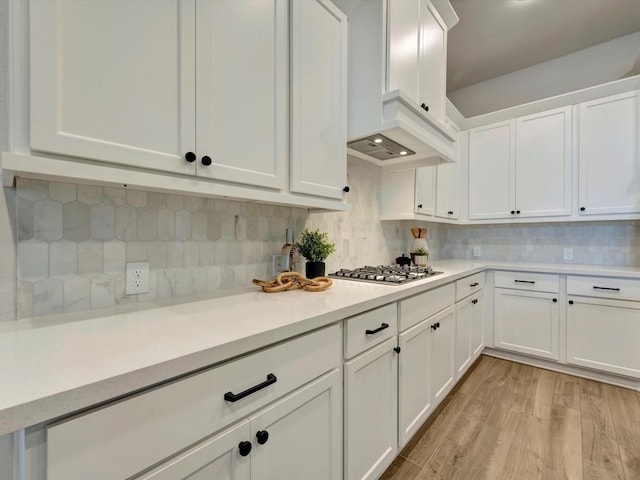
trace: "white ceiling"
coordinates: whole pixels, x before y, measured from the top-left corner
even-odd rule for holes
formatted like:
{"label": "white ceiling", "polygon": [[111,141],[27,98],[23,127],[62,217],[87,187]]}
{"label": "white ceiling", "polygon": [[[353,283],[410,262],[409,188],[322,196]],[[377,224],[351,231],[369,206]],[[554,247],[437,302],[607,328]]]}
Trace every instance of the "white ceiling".
{"label": "white ceiling", "polygon": [[447,91],[450,92],[486,80],[584,49],[640,30],[640,0],[449,0],[461,21],[449,31],[448,42]]}

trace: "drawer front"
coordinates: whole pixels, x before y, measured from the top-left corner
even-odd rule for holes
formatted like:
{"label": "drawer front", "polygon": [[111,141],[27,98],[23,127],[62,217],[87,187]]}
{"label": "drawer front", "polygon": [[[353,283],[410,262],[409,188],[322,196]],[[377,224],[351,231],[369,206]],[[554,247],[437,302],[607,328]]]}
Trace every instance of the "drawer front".
{"label": "drawer front", "polygon": [[[50,426],[47,432],[47,480],[104,479],[127,478],[203,438],[242,418],[340,364],[342,359],[340,325],[335,325],[275,346],[133,397]],[[276,381],[234,402],[225,400],[225,393],[240,394],[271,379],[274,374]]]}
{"label": "drawer front", "polygon": [[507,272],[497,271],[495,274],[495,287],[554,293],[559,293],[559,275],[553,274],[546,274],[523,272]]}
{"label": "drawer front", "polygon": [[400,302],[400,307],[399,330],[403,331],[421,321],[453,304],[455,300],[455,284],[452,283],[409,298]]}
{"label": "drawer front", "polygon": [[640,280],[605,277],[575,276],[567,276],[567,293],[571,295],[630,300],[640,301]]}
{"label": "drawer front", "polygon": [[485,272],[481,272],[476,274],[469,276],[460,279],[455,282],[456,294],[455,300],[459,301],[468,296],[483,289],[485,286]]}
{"label": "drawer front", "polygon": [[368,349],[396,335],[398,330],[397,327],[397,304],[393,303],[364,313],[350,318],[345,321],[345,358],[351,358]]}

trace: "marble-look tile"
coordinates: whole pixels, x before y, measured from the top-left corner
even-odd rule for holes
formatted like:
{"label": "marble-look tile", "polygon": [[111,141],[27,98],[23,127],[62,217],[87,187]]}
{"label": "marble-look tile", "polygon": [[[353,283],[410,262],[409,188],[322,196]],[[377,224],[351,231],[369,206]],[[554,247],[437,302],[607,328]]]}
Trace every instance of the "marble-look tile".
{"label": "marble-look tile", "polygon": [[115,236],[115,210],[113,206],[102,203],[91,207],[91,239],[105,241],[112,240]]}
{"label": "marble-look tile", "polygon": [[16,193],[19,198],[31,201],[43,200],[49,196],[49,187],[48,182],[39,180],[28,179],[19,176],[16,180]]}
{"label": "marble-look tile", "polygon": [[89,278],[80,276],[69,278],[64,281],[64,311],[70,311],[83,310],[91,308],[91,283]]}
{"label": "marble-look tile", "polygon": [[221,266],[212,266],[207,269],[207,277],[208,275],[207,285],[208,291],[215,291],[221,288]]}
{"label": "marble-look tile", "polygon": [[137,231],[136,235],[139,240],[146,241],[151,241],[156,239],[157,233],[157,228],[156,224],[157,216],[156,209],[149,207],[143,208],[137,210]]}
{"label": "marble-look tile", "polygon": [[106,275],[98,275],[91,277],[91,309],[111,307],[115,304],[115,282],[113,277]]}
{"label": "marble-look tile", "polygon": [[167,257],[166,264],[168,268],[178,268],[184,266],[184,243],[180,242],[170,242],[166,244]]}
{"label": "marble-look tile", "polygon": [[77,243],[64,240],[49,243],[49,276],[54,277],[71,277],[77,275],[77,264],[78,260]]}
{"label": "marble-look tile", "polygon": [[123,304],[127,304],[138,303],[140,294],[132,295],[126,295],[126,277],[124,273],[114,276],[114,290],[115,304],[119,305]]}
{"label": "marble-look tile", "polygon": [[129,242],[126,242],[126,258],[127,262],[139,262],[148,260],[147,243],[139,241],[133,241]]}
{"label": "marble-look tile", "polygon": [[200,261],[199,265],[204,267],[208,267],[214,265],[215,261],[215,249],[214,242],[210,241],[203,241],[199,243],[200,257]]}
{"label": "marble-look tile", "polygon": [[125,271],[127,251],[125,242],[115,240],[109,241],[103,243],[103,273],[115,276],[115,275],[124,274]]}
{"label": "marble-look tile", "polygon": [[33,293],[34,301],[33,310],[34,316],[62,312],[64,307],[63,294],[63,281],[60,279],[48,278],[35,282],[33,286]]}
{"label": "marble-look tile", "polygon": [[71,202],[76,200],[77,197],[76,192],[76,185],[69,183],[49,182],[49,198],[62,204]]}
{"label": "marble-look tile", "polygon": [[231,241],[235,239],[235,215],[228,212],[224,212],[222,216],[221,225],[221,236],[222,240]]}
{"label": "marble-look tile", "polygon": [[34,306],[33,283],[29,281],[18,280],[16,286],[17,290],[16,309],[16,316],[18,319],[31,317],[35,314],[33,310]]}
{"label": "marble-look tile", "polygon": [[102,187],[93,185],[82,185],[78,184],[77,187],[77,195],[78,201],[90,205],[94,205],[98,204],[102,202]]}
{"label": "marble-look tile", "polygon": [[166,207],[166,200],[167,194],[156,192],[147,192],[147,207],[156,208]]}
{"label": "marble-look tile", "polygon": [[16,200],[16,218],[17,236],[18,242],[33,238],[33,202],[19,197]]}
{"label": "marble-look tile", "polygon": [[205,240],[207,237],[207,212],[200,210],[192,213],[191,218],[191,238],[194,240]]}
{"label": "marble-look tile", "polygon": [[134,207],[145,207],[147,202],[147,192],[136,190],[126,190],[126,199],[127,205]]}
{"label": "marble-look tile", "polygon": [[42,241],[33,239],[18,243],[17,252],[17,272],[18,278],[22,280],[35,281],[43,279],[48,276],[48,265],[49,261],[48,257],[49,251],[48,244]]}
{"label": "marble-look tile", "polygon": [[246,218],[246,238],[251,241],[254,241],[258,239],[258,216],[250,216]]}
{"label": "marble-look tile", "polygon": [[176,237],[176,215],[174,211],[168,208],[160,208],[157,212],[157,239],[163,241],[173,241]]}
{"label": "marble-look tile", "polygon": [[228,246],[227,242],[221,241],[215,241],[214,244],[214,256],[216,260],[216,265],[226,265],[229,263],[228,254]]}
{"label": "marble-look tile", "polygon": [[254,263],[258,261],[254,256],[254,251],[253,246],[251,242],[246,241],[239,244],[240,250],[240,263],[245,264]]}
{"label": "marble-look tile", "polygon": [[60,203],[47,199],[33,202],[33,232],[34,238],[48,242],[58,240],[63,237],[63,207]]}
{"label": "marble-look tile", "polygon": [[203,204],[203,200],[201,197],[185,196],[184,199],[184,209],[188,211],[193,212],[201,209]]}
{"label": "marble-look tile", "polygon": [[157,297],[162,298],[171,297],[176,295],[175,288],[175,271],[168,269],[163,270],[156,271],[157,281]]}
{"label": "marble-look tile", "polygon": [[235,239],[242,242],[247,240],[247,221],[246,217],[237,214],[234,218],[235,226],[234,224],[235,235]]}
{"label": "marble-look tile", "polygon": [[90,239],[91,235],[91,225],[90,221],[91,217],[89,205],[78,202],[72,202],[64,205],[63,210],[63,235],[66,240],[77,242],[81,242]]}
{"label": "marble-look tile", "polygon": [[193,241],[185,241],[184,244],[184,267],[188,269],[192,269],[196,268],[200,266],[200,249],[199,242]]}
{"label": "marble-look tile", "polygon": [[77,246],[78,258],[78,274],[82,275],[93,274],[97,274],[102,272],[103,264],[103,242],[91,241],[80,242]]}
{"label": "marble-look tile", "polygon": [[126,194],[127,190],[123,188],[105,187],[103,189],[103,203],[116,207],[118,206],[122,206],[126,204]]}
{"label": "marble-look tile", "polygon": [[154,241],[147,244],[147,249],[148,261],[150,265],[150,269],[162,269],[166,268],[167,264],[167,243],[159,241]]}
{"label": "marble-look tile", "polygon": [[233,266],[221,266],[221,284],[220,288],[222,289],[235,288],[236,284],[235,269]]}
{"label": "marble-look tile", "polygon": [[167,208],[172,209],[170,210],[176,211],[180,210],[184,208],[184,197],[181,195],[167,194],[166,203]]}
{"label": "marble-look tile", "polygon": [[144,294],[140,294],[136,296],[139,303],[140,302],[152,301],[158,298],[158,283],[157,272],[154,270],[150,270],[149,275],[149,292]]}
{"label": "marble-look tile", "polygon": [[258,218],[258,231],[257,238],[264,241],[264,240],[268,240],[269,230],[269,225],[268,218],[263,216]]}
{"label": "marble-look tile", "polygon": [[191,270],[192,274],[192,278],[193,290],[194,293],[202,293],[208,291],[208,269],[202,267]]}
{"label": "marble-look tile", "polygon": [[122,241],[130,241],[136,239],[137,220],[135,208],[130,206],[120,206],[115,208],[115,238]]}
{"label": "marble-look tile", "polygon": [[186,210],[181,210],[176,213],[176,234],[175,238],[179,241],[183,241],[188,240],[191,236],[191,212]]}
{"label": "marble-look tile", "polygon": [[212,241],[216,241],[222,239],[222,224],[223,212],[217,211],[209,211],[207,215],[207,238]]}
{"label": "marble-look tile", "polygon": [[188,269],[184,268],[174,268],[175,278],[175,296],[182,296],[189,295],[193,293],[193,284],[192,271]]}

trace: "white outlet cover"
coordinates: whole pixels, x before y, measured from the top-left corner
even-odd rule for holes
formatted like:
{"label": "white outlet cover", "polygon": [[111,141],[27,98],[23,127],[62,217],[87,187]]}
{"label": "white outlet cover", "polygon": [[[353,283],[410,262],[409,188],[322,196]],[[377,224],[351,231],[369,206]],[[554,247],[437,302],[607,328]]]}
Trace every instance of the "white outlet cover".
{"label": "white outlet cover", "polygon": [[126,280],[125,287],[125,295],[131,295],[149,293],[149,262],[128,262],[126,265],[126,271],[125,276]]}

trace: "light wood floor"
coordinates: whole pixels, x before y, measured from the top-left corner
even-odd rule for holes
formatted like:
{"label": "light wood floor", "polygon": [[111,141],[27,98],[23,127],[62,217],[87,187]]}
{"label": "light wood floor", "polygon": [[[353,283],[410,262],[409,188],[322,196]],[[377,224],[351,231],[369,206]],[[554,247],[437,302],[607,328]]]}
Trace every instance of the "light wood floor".
{"label": "light wood floor", "polygon": [[385,480],[424,480],[428,479],[465,480],[502,480],[613,479],[640,480],[640,392],[490,357],[482,356],[473,370],[458,385],[404,449],[380,479]]}

